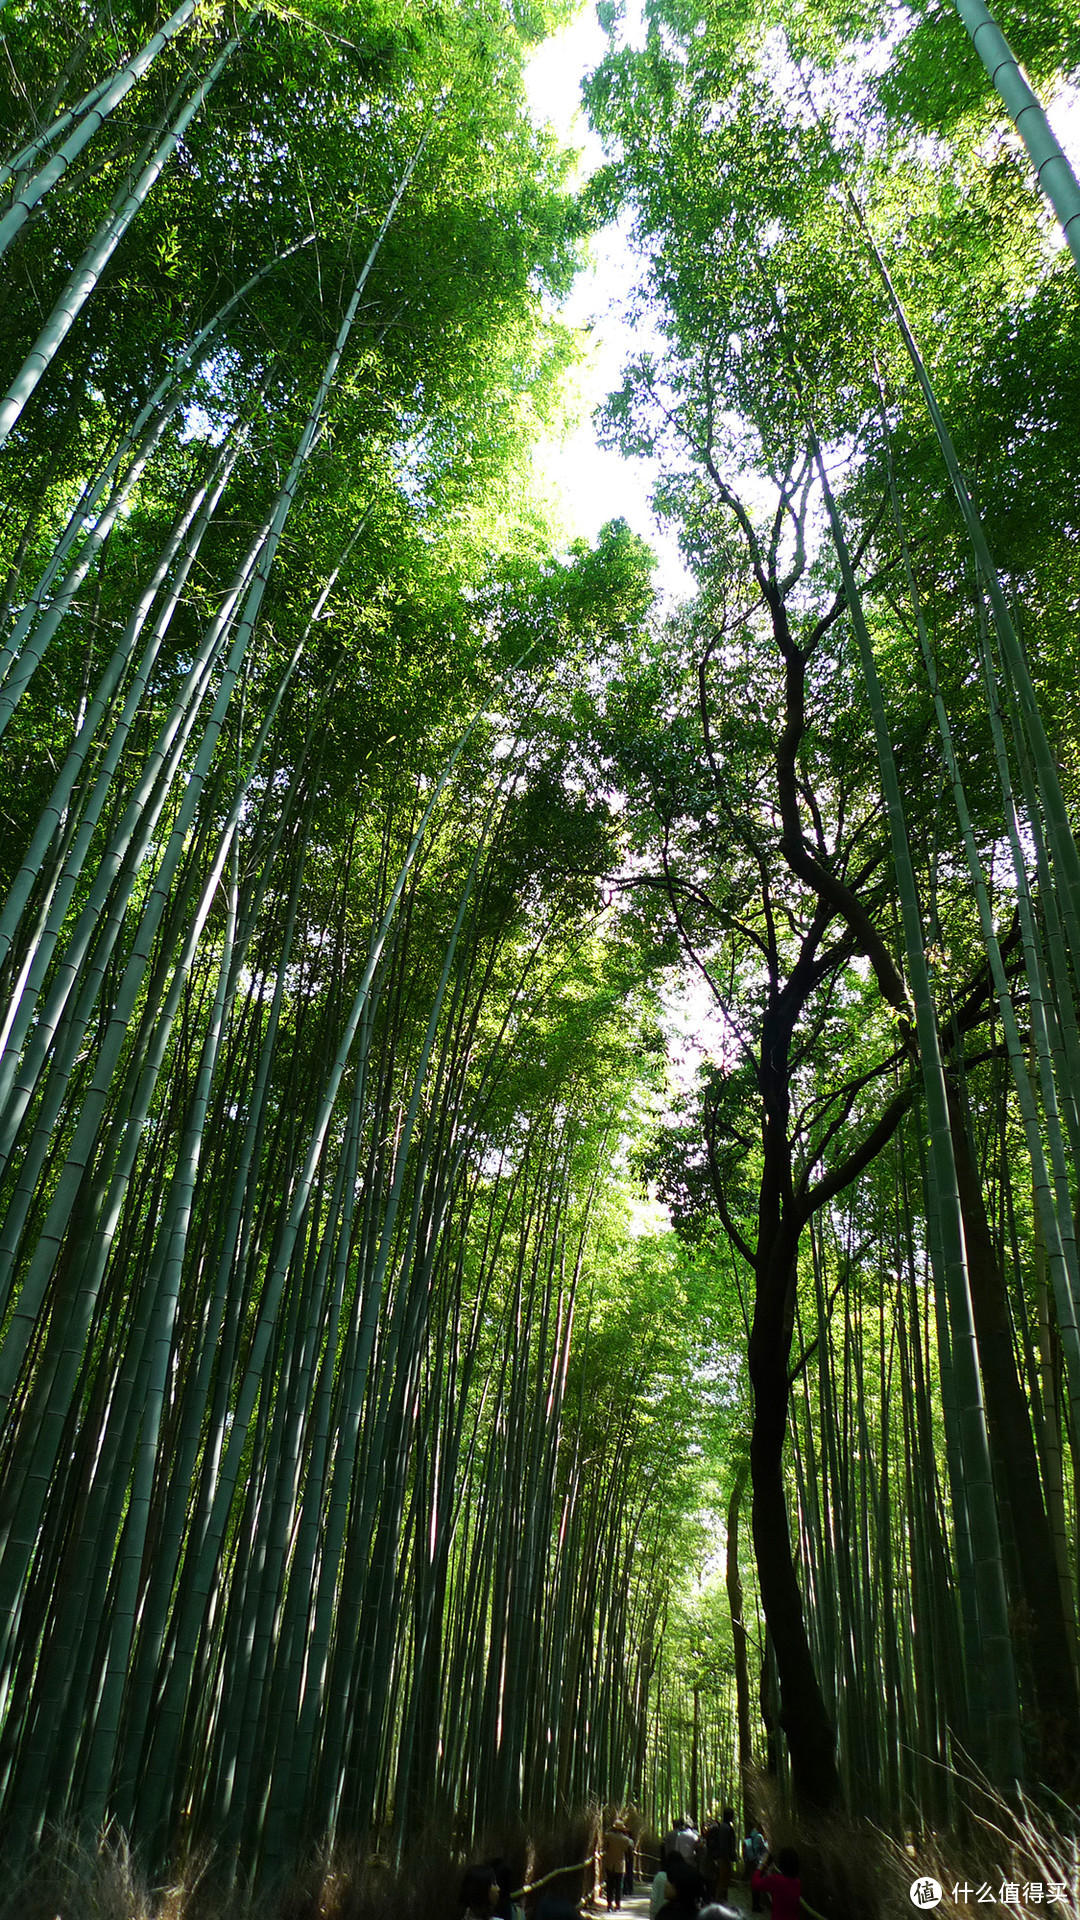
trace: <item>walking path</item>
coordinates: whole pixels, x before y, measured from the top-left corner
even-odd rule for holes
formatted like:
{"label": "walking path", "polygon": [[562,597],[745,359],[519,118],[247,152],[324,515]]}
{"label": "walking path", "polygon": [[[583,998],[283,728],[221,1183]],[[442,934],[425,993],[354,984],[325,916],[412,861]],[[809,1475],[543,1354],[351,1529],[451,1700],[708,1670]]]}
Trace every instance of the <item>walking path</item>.
{"label": "walking path", "polygon": [[[619,1911],[625,1920],[649,1920],[649,1910],[651,1881],[649,1877],[636,1878],[634,1894],[623,1897]],[[750,1890],[747,1883],[737,1880],[732,1883],[724,1906],[740,1915],[750,1915]],[[606,1914],[606,1905],[602,1898],[598,1906],[601,1917]]]}

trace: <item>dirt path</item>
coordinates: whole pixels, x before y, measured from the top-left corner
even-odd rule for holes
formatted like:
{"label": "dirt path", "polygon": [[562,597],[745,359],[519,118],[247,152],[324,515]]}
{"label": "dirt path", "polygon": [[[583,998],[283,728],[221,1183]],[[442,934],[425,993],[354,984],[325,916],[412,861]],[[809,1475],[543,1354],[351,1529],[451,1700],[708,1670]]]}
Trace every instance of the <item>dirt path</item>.
{"label": "dirt path", "polygon": [[[651,1881],[649,1877],[635,1878],[634,1891],[631,1895],[623,1897],[620,1908],[616,1910],[627,1920],[649,1920]],[[732,1885],[721,1911],[742,1916],[750,1914],[750,1889],[746,1882],[736,1880]],[[606,1920],[606,1903],[602,1897],[597,1907],[599,1915]]]}

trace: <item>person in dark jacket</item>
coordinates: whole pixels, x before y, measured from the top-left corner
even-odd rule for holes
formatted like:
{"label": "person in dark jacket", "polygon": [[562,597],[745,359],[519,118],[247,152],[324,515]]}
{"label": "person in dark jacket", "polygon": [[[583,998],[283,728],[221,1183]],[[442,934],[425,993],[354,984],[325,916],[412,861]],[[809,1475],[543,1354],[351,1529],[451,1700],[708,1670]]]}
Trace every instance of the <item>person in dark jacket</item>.
{"label": "person in dark jacket", "polygon": [[696,1868],[677,1855],[672,1855],[668,1862],[667,1875],[667,1901],[660,1911],[660,1920],[695,1920],[706,1890],[702,1879]]}
{"label": "person in dark jacket", "polygon": [[725,1807],[716,1833],[712,1857],[716,1868],[715,1887],[715,1896],[718,1901],[725,1902],[729,1891],[737,1856],[737,1840],[734,1822],[735,1816],[733,1807]]}
{"label": "person in dark jacket", "polygon": [[489,1864],[469,1866],[464,1873],[459,1896],[462,1916],[462,1920],[491,1920],[495,1913],[499,1897],[499,1884],[494,1868]]}

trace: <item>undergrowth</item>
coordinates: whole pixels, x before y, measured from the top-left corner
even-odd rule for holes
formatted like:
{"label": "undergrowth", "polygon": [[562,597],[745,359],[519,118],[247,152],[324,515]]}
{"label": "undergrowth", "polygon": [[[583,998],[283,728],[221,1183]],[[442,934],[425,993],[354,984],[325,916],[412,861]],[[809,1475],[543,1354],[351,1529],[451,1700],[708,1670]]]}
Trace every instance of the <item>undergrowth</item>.
{"label": "undergrowth", "polygon": [[[1080,1913],[1080,1828],[1074,1814],[1062,1805],[1059,1819],[1027,1798],[1012,1804],[980,1783],[968,1783],[963,1830],[896,1838],[868,1821],[839,1816],[799,1820],[784,1810],[768,1780],[758,1780],[754,1792],[771,1848],[794,1844],[800,1853],[804,1898],[824,1920],[912,1920],[921,1911],[941,1920],[981,1920],[992,1908],[1001,1920],[1074,1920]],[[464,1856],[435,1836],[415,1834],[406,1846],[399,1871],[366,1849],[344,1845],[318,1856],[275,1886],[248,1887],[231,1881],[213,1851],[193,1860],[168,1884],[151,1884],[123,1836],[108,1832],[92,1847],[63,1830],[53,1834],[21,1870],[0,1869],[0,1920],[456,1920]],[[597,1834],[599,1809],[591,1808],[546,1830],[527,1832],[523,1825],[483,1830],[468,1859],[505,1859],[519,1885],[537,1882],[556,1869],[590,1856]],[[562,1875],[545,1889],[577,1902],[591,1892],[591,1871]],[[928,1880],[940,1883],[941,1902],[921,1909],[912,1899],[912,1885]],[[1064,1887],[1065,1899],[1049,1900],[1049,1889]],[[650,1835],[643,1827],[638,1840],[647,1847]]]}
{"label": "undergrowth", "polygon": [[[963,1781],[963,1822],[957,1829],[896,1837],[867,1820],[834,1815],[799,1821],[781,1808],[767,1782],[759,1783],[759,1799],[771,1848],[794,1844],[800,1855],[804,1900],[827,1920],[916,1920],[920,1912],[934,1920],[1018,1920],[1076,1920],[1080,1912],[1080,1827],[1073,1812],[1061,1804],[1058,1817],[1025,1796],[1012,1803],[980,1780]],[[912,1889],[929,1881],[936,1882],[941,1894],[935,1905],[917,1905]],[[1064,1888],[1064,1897],[1049,1898],[1053,1888]]]}
{"label": "undergrowth", "polygon": [[[226,1863],[211,1850],[193,1859],[164,1885],[150,1880],[123,1835],[107,1831],[91,1846],[70,1830],[53,1831],[28,1862],[17,1868],[0,1866],[0,1920],[459,1920],[458,1892],[466,1860],[504,1860],[520,1887],[592,1854],[598,1827],[595,1808],[551,1826],[528,1832],[522,1824],[487,1828],[465,1857],[436,1836],[417,1834],[407,1839],[400,1869],[392,1869],[384,1854],[347,1843],[316,1854],[310,1861],[274,1885],[247,1886],[230,1874]],[[576,1901],[585,1893],[592,1874],[560,1874],[549,1889]]]}

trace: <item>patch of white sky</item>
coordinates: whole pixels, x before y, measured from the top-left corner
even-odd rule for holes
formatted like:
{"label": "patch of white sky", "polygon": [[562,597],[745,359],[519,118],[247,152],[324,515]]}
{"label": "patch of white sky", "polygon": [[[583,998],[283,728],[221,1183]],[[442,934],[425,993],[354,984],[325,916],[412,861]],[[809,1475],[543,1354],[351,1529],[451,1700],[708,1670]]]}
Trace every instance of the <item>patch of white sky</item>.
{"label": "patch of white sky", "polygon": [[711,986],[694,970],[687,976],[673,980],[661,994],[667,1043],[669,1076],[675,1091],[690,1090],[702,1069],[708,1065],[735,1065],[739,1051],[738,1037]]}
{"label": "patch of white sky", "polygon": [[[592,238],[590,263],[577,279],[559,317],[580,334],[582,356],[577,371],[571,429],[561,441],[545,440],[536,453],[539,478],[556,500],[567,535],[592,539],[611,519],[622,518],[653,548],[658,560],[656,583],[667,606],[693,594],[695,582],[681,560],[676,540],[653,513],[649,496],[659,477],[659,464],[644,457],[630,458],[599,444],[595,415],[609,394],[621,387],[623,365],[645,351],[662,354],[665,344],[632,297],[642,272],[629,244],[625,224],[617,221]],[[585,5],[569,24],[541,45],[530,59],[525,82],[535,122],[550,125],[564,143],[578,151],[580,178],[585,179],[605,161],[602,143],[590,128],[580,98],[581,83],[608,52],[609,42],[592,5]],[[670,1095],[689,1091],[703,1065],[732,1057],[735,1042],[714,996],[699,975],[691,970],[681,977],[672,976],[662,994]],[[646,37],[641,0],[625,0],[618,28],[620,44],[641,47]],[[633,1231],[646,1235],[669,1225],[667,1209],[650,1196],[634,1203]]]}
{"label": "patch of white sky", "polygon": [[[625,225],[617,221],[592,238],[590,264],[581,272],[559,314],[564,323],[578,333],[582,351],[571,395],[571,428],[561,440],[546,438],[536,452],[537,468],[543,486],[555,499],[567,536],[594,540],[604,524],[620,517],[651,546],[658,556],[657,584],[666,600],[676,600],[693,592],[694,582],[682,563],[675,539],[659,525],[649,500],[658,476],[656,463],[644,458],[629,458],[599,444],[594,415],[609,394],[621,387],[623,364],[644,351],[662,351],[662,340],[639,315],[632,323],[629,315],[640,266],[629,247]],[[605,160],[602,144],[589,126],[580,98],[581,81],[600,64],[610,44],[592,5],[586,5],[565,27],[539,46],[529,62],[525,83],[535,123],[549,125],[565,145],[578,150],[580,178],[587,179]],[[619,30],[621,43],[637,47],[645,44],[641,0],[627,0]]]}

